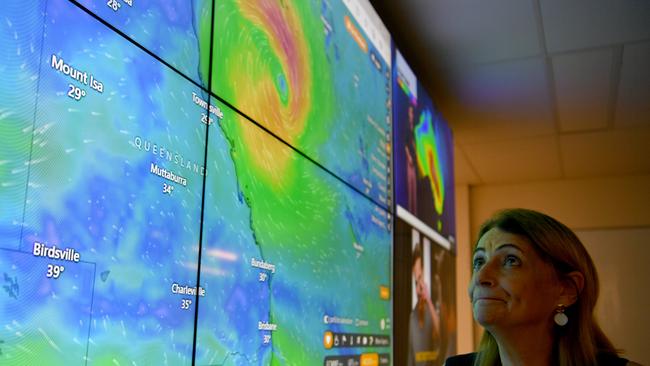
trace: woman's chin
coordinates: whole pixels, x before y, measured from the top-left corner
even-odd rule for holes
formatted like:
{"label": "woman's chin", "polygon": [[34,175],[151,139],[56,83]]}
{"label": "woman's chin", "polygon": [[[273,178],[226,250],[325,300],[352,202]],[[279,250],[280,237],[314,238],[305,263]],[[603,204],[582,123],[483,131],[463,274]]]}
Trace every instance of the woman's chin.
{"label": "woman's chin", "polygon": [[494,306],[491,304],[487,306],[483,304],[474,304],[473,310],[475,319],[481,326],[486,327],[499,324],[501,322],[505,319],[505,309],[500,306]]}

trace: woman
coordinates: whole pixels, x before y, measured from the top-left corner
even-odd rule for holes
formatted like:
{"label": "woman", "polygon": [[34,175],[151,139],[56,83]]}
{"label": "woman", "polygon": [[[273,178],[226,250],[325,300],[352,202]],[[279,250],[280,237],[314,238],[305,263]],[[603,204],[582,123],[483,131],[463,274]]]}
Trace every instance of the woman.
{"label": "woman", "polygon": [[510,209],[498,213],[482,225],[473,258],[473,274],[469,289],[475,319],[486,329],[477,353],[452,357],[447,360],[446,366],[461,365],[489,366],[496,365],[559,365],[564,366],[595,365],[603,366],[628,364],[627,360],[618,357],[616,350],[597,324],[593,314],[599,290],[598,277],[592,260],[575,234],[568,228],[553,218],[535,211],[523,209]]}

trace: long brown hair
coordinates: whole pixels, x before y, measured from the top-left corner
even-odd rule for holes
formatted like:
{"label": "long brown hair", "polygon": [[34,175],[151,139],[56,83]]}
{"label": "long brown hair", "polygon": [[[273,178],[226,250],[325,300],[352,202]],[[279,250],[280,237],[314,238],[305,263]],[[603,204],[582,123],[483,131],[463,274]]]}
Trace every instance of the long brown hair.
{"label": "long brown hair", "polygon": [[[524,236],[530,241],[541,258],[551,264],[560,278],[566,278],[568,273],[578,270],[584,277],[584,286],[576,302],[564,311],[570,320],[564,327],[555,327],[553,364],[563,366],[595,365],[597,354],[607,353],[616,355],[617,351],[598,325],[594,315],[594,310],[599,292],[599,280],[593,261],[575,233],[563,224],[547,215],[536,211],[525,209],[507,209],[497,213],[485,222],[479,230],[479,239],[493,227],[509,233]],[[496,340],[489,332],[485,331],[479,345],[478,355],[475,361],[474,366],[489,366],[500,365],[498,346]]]}

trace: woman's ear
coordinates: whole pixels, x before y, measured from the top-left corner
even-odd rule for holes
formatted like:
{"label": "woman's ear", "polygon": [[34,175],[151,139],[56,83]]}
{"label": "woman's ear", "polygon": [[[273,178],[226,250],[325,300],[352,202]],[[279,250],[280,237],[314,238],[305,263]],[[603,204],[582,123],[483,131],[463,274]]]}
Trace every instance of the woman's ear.
{"label": "woman's ear", "polygon": [[559,303],[567,307],[575,303],[577,300],[584,287],[584,278],[583,274],[578,271],[572,271],[571,273],[565,274],[561,280],[562,287],[560,295]]}

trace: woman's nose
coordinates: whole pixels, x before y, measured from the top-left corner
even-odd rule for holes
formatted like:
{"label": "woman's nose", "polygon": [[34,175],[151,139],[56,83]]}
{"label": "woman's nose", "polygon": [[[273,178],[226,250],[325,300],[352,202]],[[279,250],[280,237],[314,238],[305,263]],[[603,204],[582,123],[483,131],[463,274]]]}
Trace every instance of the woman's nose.
{"label": "woman's nose", "polygon": [[493,261],[489,261],[484,264],[475,272],[474,277],[475,284],[488,287],[493,287],[496,283],[495,270]]}

